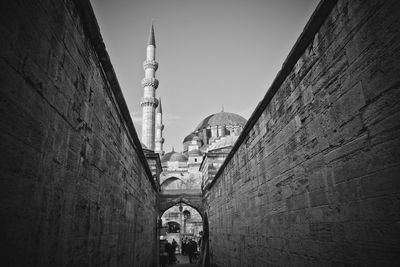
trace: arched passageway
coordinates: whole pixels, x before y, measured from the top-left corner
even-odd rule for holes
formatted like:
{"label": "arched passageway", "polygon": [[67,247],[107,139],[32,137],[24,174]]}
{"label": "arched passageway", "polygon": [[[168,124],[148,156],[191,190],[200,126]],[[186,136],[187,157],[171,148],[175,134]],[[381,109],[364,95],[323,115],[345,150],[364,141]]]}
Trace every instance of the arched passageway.
{"label": "arched passageway", "polygon": [[180,203],[185,204],[194,208],[198,213],[203,214],[204,212],[201,190],[166,190],[161,192],[159,196],[158,207],[158,211],[160,216],[168,209]]}
{"label": "arched passageway", "polygon": [[179,240],[186,238],[192,238],[198,240],[202,234],[203,228],[203,220],[202,216],[197,209],[183,202],[181,202],[170,207],[162,213],[161,218],[161,225],[160,238],[163,239],[164,237],[168,240],[172,242],[172,238],[179,238]]}
{"label": "arched passageway", "polygon": [[160,220],[159,224],[160,230],[159,242],[160,254],[161,255],[160,262],[166,261],[166,259],[168,252],[168,247],[173,246],[174,255],[180,255],[187,256],[190,248],[194,248],[191,244],[195,241],[196,253],[196,257],[199,258],[200,254],[203,235],[203,216],[196,207],[194,207],[183,201],[181,201],[170,206],[165,210],[160,212]]}

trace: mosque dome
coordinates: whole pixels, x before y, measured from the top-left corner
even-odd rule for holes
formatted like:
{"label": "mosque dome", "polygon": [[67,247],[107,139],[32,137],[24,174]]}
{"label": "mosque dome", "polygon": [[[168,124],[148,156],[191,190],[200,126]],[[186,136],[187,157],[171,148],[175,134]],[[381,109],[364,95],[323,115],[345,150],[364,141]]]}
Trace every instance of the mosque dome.
{"label": "mosque dome", "polygon": [[161,163],[168,162],[187,162],[188,160],[188,159],[184,154],[177,152],[173,151],[166,153],[161,159]]}
{"label": "mosque dome", "polygon": [[195,128],[195,131],[200,131],[206,128],[214,126],[218,126],[237,125],[243,127],[244,127],[247,121],[246,119],[245,119],[241,116],[237,114],[222,111],[222,112],[217,113],[210,115],[201,121],[199,125]]}

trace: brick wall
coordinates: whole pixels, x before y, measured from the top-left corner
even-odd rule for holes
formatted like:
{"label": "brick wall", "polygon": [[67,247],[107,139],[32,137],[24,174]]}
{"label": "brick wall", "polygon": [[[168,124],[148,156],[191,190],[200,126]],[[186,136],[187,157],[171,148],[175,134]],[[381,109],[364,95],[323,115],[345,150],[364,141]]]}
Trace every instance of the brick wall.
{"label": "brick wall", "polygon": [[234,148],[205,195],[210,228],[210,248],[211,262],[216,266],[393,266],[400,262],[400,100],[400,2],[395,0],[381,1],[322,1],[306,27],[265,97],[253,114]]}
{"label": "brick wall", "polygon": [[2,266],[149,266],[154,264],[156,247],[156,192],[149,168],[146,162],[112,67],[100,36],[97,24],[88,1],[40,1],[11,0],[1,1],[0,32],[0,166],[1,258]]}

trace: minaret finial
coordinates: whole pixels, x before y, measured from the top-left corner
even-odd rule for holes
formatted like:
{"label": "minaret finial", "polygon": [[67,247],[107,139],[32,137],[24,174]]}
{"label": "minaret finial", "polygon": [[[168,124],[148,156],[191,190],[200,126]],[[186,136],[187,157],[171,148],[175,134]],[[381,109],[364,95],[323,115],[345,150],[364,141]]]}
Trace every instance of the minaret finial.
{"label": "minaret finial", "polygon": [[224,106],[222,104],[222,111],[220,112],[224,112]]}
{"label": "minaret finial", "polygon": [[148,41],[148,45],[154,45],[152,46],[156,47],[155,41],[154,28],[153,24],[153,20],[152,20],[150,33],[149,36]]}
{"label": "minaret finial", "polygon": [[173,145],[172,148],[172,152],[175,152],[174,149]]}

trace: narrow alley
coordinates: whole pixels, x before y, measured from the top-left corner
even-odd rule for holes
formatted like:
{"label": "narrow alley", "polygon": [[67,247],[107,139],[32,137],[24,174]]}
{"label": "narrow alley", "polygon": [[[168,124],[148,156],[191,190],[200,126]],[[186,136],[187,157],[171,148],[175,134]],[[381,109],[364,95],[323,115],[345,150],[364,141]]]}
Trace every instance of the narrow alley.
{"label": "narrow alley", "polygon": [[[149,8],[171,16],[167,23],[178,23],[169,30],[163,20],[146,25],[147,36],[138,36],[137,42],[117,44],[139,52],[145,62],[134,62],[126,72],[141,76],[136,85],[127,86],[132,94],[123,94],[121,74],[124,66],[112,67],[118,59],[109,55],[92,4],[89,0],[37,1],[5,0],[0,3],[0,175],[0,201],[2,266],[26,266],[157,267],[162,266],[166,243],[171,244],[173,252],[185,244],[187,252],[200,254],[199,264],[190,264],[187,256],[177,255],[178,263],[169,266],[205,266],[209,267],[270,266],[399,266],[400,258],[400,0],[321,0],[274,77],[254,74],[256,66],[242,63],[245,58],[267,65],[274,60],[255,47],[261,36],[280,41],[281,35],[270,30],[283,26],[275,20],[294,16],[293,8],[269,17],[249,42],[236,36],[253,16],[266,17],[264,13],[280,1],[188,1],[176,8],[170,0],[170,8]],[[176,125],[179,114],[168,113],[174,106],[183,113],[194,112],[197,101],[205,107],[210,103],[195,98],[201,95],[218,98],[227,108],[232,98],[245,99],[239,92],[246,92],[262,83],[262,99],[254,99],[254,110],[246,117],[222,108]],[[190,69],[192,82],[168,83],[166,56],[187,60],[171,73],[180,77],[180,69]],[[206,75],[200,70],[191,70],[196,65],[190,54],[176,55],[170,49],[188,45],[193,54],[201,54],[205,68],[213,68],[215,75]],[[226,85],[237,62],[243,65],[234,69],[243,77],[247,77],[246,85],[236,89]],[[179,145],[165,151],[164,142],[168,129],[181,130]],[[209,82],[211,94],[199,89],[196,79],[211,79],[218,78],[216,83]],[[216,27],[202,28],[210,15],[221,21]],[[132,36],[143,26],[138,23],[124,26]],[[188,32],[182,31],[180,19],[193,21]],[[136,8],[147,8],[152,1],[134,2]],[[248,49],[248,53],[225,52],[242,46]],[[104,13],[116,14],[113,20],[123,20],[119,13],[111,8]],[[175,30],[182,37],[165,44]],[[175,87],[183,87],[187,95],[175,95]],[[169,104],[172,97],[179,97],[179,105]],[[180,8],[197,11],[193,17]],[[230,28],[231,21],[239,21],[239,27]],[[218,36],[236,40],[222,43]],[[132,107],[143,112],[139,120]],[[263,42],[261,48],[269,50],[268,42]],[[127,105],[132,95],[138,101]],[[199,41],[202,49],[191,49]],[[241,15],[230,19],[231,11]],[[240,73],[250,68],[251,74]],[[229,60],[220,59],[228,54]]]}

